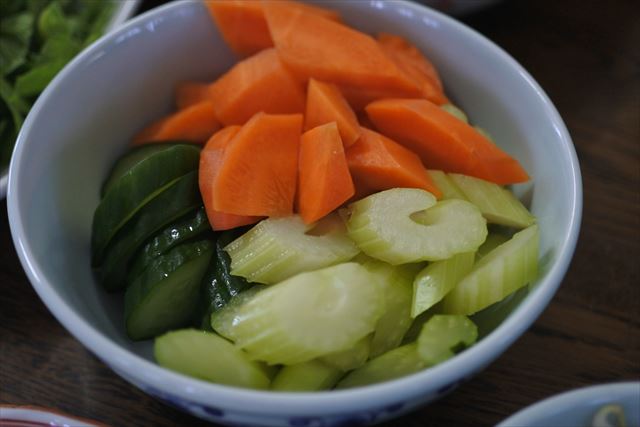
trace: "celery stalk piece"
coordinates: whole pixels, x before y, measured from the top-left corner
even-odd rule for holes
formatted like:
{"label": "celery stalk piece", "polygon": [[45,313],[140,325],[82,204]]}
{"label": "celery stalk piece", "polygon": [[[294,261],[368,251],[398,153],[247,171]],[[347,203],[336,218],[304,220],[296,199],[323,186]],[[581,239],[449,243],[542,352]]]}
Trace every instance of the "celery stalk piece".
{"label": "celery stalk piece", "polygon": [[467,200],[463,193],[456,185],[446,173],[440,170],[429,169],[428,173],[430,177],[442,194],[441,200],[455,199]]}
{"label": "celery stalk piece", "polygon": [[469,201],[478,207],[488,222],[518,228],[524,228],[533,225],[536,219],[513,194],[512,192],[496,184],[474,177],[452,173],[448,175]]}
{"label": "celery stalk piece", "polygon": [[334,228],[329,232],[320,236],[306,233],[313,232],[314,224],[306,225],[298,215],[281,218],[271,218],[261,221],[249,231],[232,242],[224,248],[231,258],[231,275],[245,277],[248,281],[269,284],[277,283],[299,273],[314,270],[347,261],[354,257],[360,251],[346,235],[342,220],[335,215]]}
{"label": "celery stalk piece", "polygon": [[417,342],[417,349],[418,353],[422,359],[427,365],[432,366],[442,362],[454,356],[456,351],[461,347],[465,348],[470,346],[477,341],[478,331],[476,325],[465,316],[459,315],[434,315],[425,323],[419,336]]}
{"label": "celery stalk piece", "polygon": [[515,291],[536,279],[538,272],[539,230],[536,224],[517,233],[508,241],[499,246],[481,259],[472,269],[443,300],[443,312],[450,314],[462,314],[467,315],[475,313],[503,299]]}
{"label": "celery stalk piece", "polygon": [[470,203],[462,200],[447,200],[438,202],[432,194],[420,189],[395,188],[374,194],[350,205],[350,217],[347,223],[348,234],[361,250],[371,257],[396,265],[422,261],[434,261],[446,259],[458,253],[474,251],[484,242],[487,234],[486,221],[476,207]]}
{"label": "celery stalk piece", "polygon": [[440,106],[440,108],[452,115],[458,119],[466,123],[469,123],[468,118],[466,114],[459,108],[456,106],[452,104],[445,104]]}
{"label": "celery stalk piece", "polygon": [[418,273],[413,282],[413,295],[411,309],[411,317],[414,318],[420,314],[433,306],[444,298],[472,268],[475,256],[474,252],[465,252],[454,256],[446,260],[431,263],[425,268]]}
{"label": "celery stalk piece", "polygon": [[370,335],[360,340],[351,348],[324,356],[318,360],[331,367],[333,367],[343,372],[346,372],[357,368],[363,365],[370,356],[372,336]]}
{"label": "celery stalk piece", "polygon": [[312,360],[307,362],[283,367],[274,378],[271,385],[271,389],[275,391],[311,392],[331,389],[344,373],[337,368],[328,365],[316,360]]}

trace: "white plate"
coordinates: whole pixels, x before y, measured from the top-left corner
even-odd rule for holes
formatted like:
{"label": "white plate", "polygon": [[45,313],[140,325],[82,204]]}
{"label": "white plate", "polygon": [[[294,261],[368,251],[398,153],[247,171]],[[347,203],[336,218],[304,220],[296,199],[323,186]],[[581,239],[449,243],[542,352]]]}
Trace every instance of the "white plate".
{"label": "white plate", "polygon": [[29,406],[0,405],[0,425],[10,427],[67,427],[72,426],[95,427],[106,427],[105,425],[96,421],[84,419],[61,413],[51,409]]}
{"label": "white plate", "polygon": [[[117,5],[111,20],[105,30],[105,34],[111,32],[122,24],[134,14],[142,0],[116,0]],[[8,168],[3,170],[0,179],[0,201],[6,197],[8,178]]]}
{"label": "white plate", "polygon": [[623,408],[627,426],[640,426],[640,382],[623,382],[587,387],[567,392],[545,399],[518,412],[495,427],[530,427],[545,426],[568,427],[589,427],[593,425],[593,417],[598,410],[605,405],[616,404]]}

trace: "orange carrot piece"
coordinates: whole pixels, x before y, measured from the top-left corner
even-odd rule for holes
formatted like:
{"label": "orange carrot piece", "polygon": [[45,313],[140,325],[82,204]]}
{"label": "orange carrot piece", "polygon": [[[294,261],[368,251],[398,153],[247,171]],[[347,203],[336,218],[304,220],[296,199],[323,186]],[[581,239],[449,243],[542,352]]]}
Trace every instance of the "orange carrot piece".
{"label": "orange carrot piece", "polygon": [[307,100],[305,118],[305,130],[309,130],[321,125],[335,121],[338,127],[339,132],[345,149],[353,144],[360,136],[360,129],[356,115],[335,85],[318,81],[314,79],[310,79],[307,92]]}
{"label": "orange carrot piece", "polygon": [[212,103],[208,101],[204,101],[176,112],[153,123],[144,129],[135,136],[132,143],[137,145],[152,142],[180,140],[190,141],[196,143],[204,143],[220,128],[220,124],[216,118],[215,112]]}
{"label": "orange carrot piece", "polygon": [[177,85],[175,93],[176,99],[176,106],[178,110],[181,110],[204,101],[210,101],[210,95],[209,90],[210,85],[205,83],[195,82],[184,82]]}
{"label": "orange carrot piece", "polygon": [[201,152],[199,170],[199,187],[209,221],[214,230],[225,230],[255,223],[259,221],[262,217],[250,216],[243,216],[226,213],[216,210],[213,201],[213,185],[223,161],[225,152],[228,145],[241,128],[240,126],[230,126],[220,130],[210,138]]}
{"label": "orange carrot piece", "polygon": [[460,120],[429,101],[420,99],[387,99],[373,102],[366,107],[367,114],[380,132],[404,145],[418,155],[427,168],[437,169],[469,175],[484,179],[502,185],[528,181],[529,176],[516,159],[510,156],[468,124]]}
{"label": "orange carrot piece", "polygon": [[270,114],[303,113],[305,108],[305,95],[303,86],[283,65],[274,49],[267,49],[238,63],[229,71],[211,85],[210,94],[219,120],[225,125],[238,124],[242,125],[255,114],[261,111]]}
{"label": "orange carrot piece", "polygon": [[303,118],[301,114],[283,115],[273,115],[258,113],[247,122],[231,141],[227,147],[221,167],[214,183],[213,202],[216,209],[228,213],[251,216],[284,216],[292,214],[297,179],[298,155]]}
{"label": "orange carrot piece", "polygon": [[397,187],[410,188],[419,188],[429,191],[440,199],[441,193],[429,176],[419,157],[408,149],[388,138],[378,133],[362,127],[362,133],[360,139],[345,152],[349,168],[354,180],[366,187],[379,191]]}
{"label": "orange carrot piece", "polygon": [[[274,45],[262,9],[263,0],[207,0],[205,3],[211,16],[214,20],[224,39],[235,53],[242,56],[248,56]],[[337,12],[319,7],[292,1],[286,1],[287,7],[300,8],[328,19],[339,21],[340,17]]]}
{"label": "orange carrot piece", "polygon": [[300,146],[297,205],[301,216],[305,223],[312,223],[327,215],[354,195],[355,191],[354,185],[350,175],[338,127],[335,121],[315,127],[302,135]]}
{"label": "orange carrot piece", "polygon": [[400,36],[384,33],[379,33],[377,40],[380,46],[387,56],[412,80],[421,88],[422,96],[427,99],[439,105],[445,104],[449,102],[444,93],[441,81],[436,69],[430,61],[413,45]]}
{"label": "orange carrot piece", "polygon": [[405,92],[406,96],[419,95],[419,88],[387,57],[374,39],[367,35],[341,24],[323,18],[299,9],[291,8],[280,2],[266,2],[263,7],[270,32],[279,55],[284,63],[297,75],[302,79],[315,78],[326,82],[349,85],[357,87],[398,90]]}

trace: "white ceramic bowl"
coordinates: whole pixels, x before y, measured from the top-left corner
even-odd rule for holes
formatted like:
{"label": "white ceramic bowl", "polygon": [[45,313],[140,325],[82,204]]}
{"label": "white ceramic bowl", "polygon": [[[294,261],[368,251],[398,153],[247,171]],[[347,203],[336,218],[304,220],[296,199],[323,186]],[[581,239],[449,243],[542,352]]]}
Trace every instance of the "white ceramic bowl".
{"label": "white ceramic bowl", "polygon": [[497,427],[543,427],[550,426],[561,427],[592,426],[594,416],[599,409],[606,405],[619,405],[623,409],[626,422],[628,426],[640,426],[640,382],[623,382],[592,386],[570,391],[545,399],[522,410],[500,423]]}
{"label": "white ceramic bowl", "polygon": [[206,383],[161,368],[153,362],[151,342],[131,343],[123,332],[121,295],[109,296],[98,287],[90,270],[89,247],[92,215],[97,205],[100,185],[116,157],[125,151],[130,138],[141,126],[171,109],[174,84],[182,80],[213,79],[235,62],[200,2],[176,2],[146,13],[91,46],[68,65],[48,87],[30,113],[19,137],[10,169],[8,200],[9,217],[15,244],[24,267],[36,291],[57,319],[82,343],[126,380],[155,396],[197,416],[218,422],[266,425],[319,426],[378,421],[401,414],[447,393],[488,365],[528,328],[549,302],[564,276],[574,251],[580,223],[582,200],[579,168],[572,142],[558,113],[540,87],[512,58],[485,38],[452,19],[417,4],[400,1],[338,1],[329,5],[340,11],[347,22],[367,32],[386,31],[408,37],[431,58],[442,73],[448,93],[470,115],[471,120],[487,129],[506,150],[517,157],[536,180],[534,185],[517,188],[539,220],[541,234],[542,275],[527,297],[493,333],[455,358],[432,369],[394,381],[358,389],[308,394],[258,392]]}
{"label": "white ceramic bowl", "polygon": [[[139,5],[142,0],[129,0],[125,1],[119,1],[117,2],[111,19],[105,28],[105,33],[109,33],[117,28],[121,25],[134,14]],[[4,169],[0,169],[0,200],[4,199],[7,190],[8,176],[8,168]]]}

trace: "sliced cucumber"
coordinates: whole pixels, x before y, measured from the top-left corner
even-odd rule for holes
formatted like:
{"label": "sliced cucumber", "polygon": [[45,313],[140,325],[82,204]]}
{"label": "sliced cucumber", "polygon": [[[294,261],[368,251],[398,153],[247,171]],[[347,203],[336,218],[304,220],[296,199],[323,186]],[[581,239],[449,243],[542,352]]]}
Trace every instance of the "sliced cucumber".
{"label": "sliced cucumber", "polygon": [[377,322],[371,345],[371,357],[375,357],[400,345],[403,337],[411,325],[412,319],[410,314],[412,294],[412,285],[415,275],[423,268],[425,264],[406,264],[398,266],[393,266],[377,260],[370,258],[368,260],[362,261],[363,265],[377,278],[385,299],[385,312]]}
{"label": "sliced cucumber", "polygon": [[[159,143],[155,144],[145,144],[131,149],[121,157],[117,161],[111,170],[101,190],[101,198],[114,186],[117,181],[131,170],[136,165],[154,153],[167,149],[169,143]],[[188,142],[179,141],[175,141],[174,144],[188,144]]]}
{"label": "sliced cucumber", "polygon": [[440,108],[452,115],[458,119],[466,123],[469,123],[468,118],[466,114],[459,108],[452,104],[445,104],[440,106]]}
{"label": "sliced cucumber", "polygon": [[144,206],[173,184],[175,180],[190,172],[198,169],[200,149],[192,145],[179,144],[181,145],[167,145],[165,149],[151,152],[145,159],[138,162],[116,181],[110,187],[94,213],[92,228],[92,266],[99,266],[103,261],[105,250],[116,233]]}
{"label": "sliced cucumber", "polygon": [[445,172],[438,170],[433,170],[429,169],[428,173],[438,189],[440,189],[442,195],[441,199],[444,200],[452,199],[467,200],[463,193]]}
{"label": "sliced cucumber", "polygon": [[169,330],[187,326],[192,321],[198,302],[200,283],[213,254],[213,242],[206,240],[179,245],[168,253],[153,260],[141,276],[132,283],[125,293],[125,321],[127,333],[131,339],[136,340],[151,338]]}
{"label": "sliced cucumber", "polygon": [[240,307],[231,333],[236,339],[236,344],[249,352],[253,358],[273,364],[295,364],[350,348],[358,341],[373,331],[376,323],[384,308],[383,296],[378,286],[371,286],[375,280],[365,268],[355,263],[346,263],[306,273],[302,273],[260,292]]}
{"label": "sliced cucumber", "polygon": [[477,328],[475,324],[465,316],[457,315],[434,315],[424,325],[417,341],[418,351],[419,355],[427,365],[432,366],[442,362],[454,356],[456,352],[470,346],[476,342],[478,334]]}
{"label": "sliced cucumber", "polygon": [[270,389],[277,391],[287,391],[306,392],[327,390],[333,387],[343,374],[341,370],[330,366],[316,360],[312,360],[307,362],[283,367],[274,378]]}
{"label": "sliced cucumber", "polygon": [[443,299],[445,295],[453,289],[464,276],[469,273],[473,265],[475,256],[474,252],[468,252],[455,255],[447,260],[437,261],[430,264],[418,273],[413,281],[413,295],[411,307],[411,317],[414,318],[423,312],[430,308]]}
{"label": "sliced cucumber", "polygon": [[417,345],[412,343],[394,349],[368,361],[365,365],[351,372],[337,384],[336,388],[341,389],[362,386],[395,379],[417,372],[427,367],[427,365],[418,354]]}
{"label": "sliced cucumber", "polygon": [[352,348],[324,356],[318,360],[327,365],[335,368],[343,372],[346,372],[357,368],[361,366],[366,362],[370,355],[371,347],[371,334],[358,341]]}
{"label": "sliced cucumber", "polygon": [[253,298],[253,297],[265,287],[259,285],[239,293],[228,301],[219,309],[213,311],[210,315],[210,321],[211,327],[215,332],[231,341],[235,342],[237,338],[234,334],[235,324],[237,323],[239,309]]}
{"label": "sliced cucumber", "polygon": [[296,215],[283,218],[271,218],[261,221],[248,232],[229,244],[225,249],[231,257],[231,274],[244,277],[251,282],[271,284],[284,280],[299,273],[314,270],[347,261],[354,257],[359,251],[352,241],[348,238],[342,230],[334,230],[330,233],[321,236],[309,234],[314,225],[306,225],[300,217]]}
{"label": "sliced cucumber", "polygon": [[476,260],[478,261],[499,246],[509,240],[509,237],[503,234],[499,233],[490,232],[485,241],[478,249],[476,253]]}
{"label": "sliced cucumber", "polygon": [[486,221],[475,206],[463,200],[446,200],[438,203],[433,195],[421,189],[404,189],[396,188],[372,195],[350,205],[351,216],[347,224],[349,235],[366,254],[394,265],[422,261],[434,261],[446,259],[458,253],[474,251],[484,242],[487,234]]}
{"label": "sliced cucumber", "polygon": [[156,339],[154,346],[154,354],[157,362],[164,367],[192,377],[221,384],[239,387],[259,389],[268,389],[270,380],[257,363],[250,361],[242,351],[224,339],[212,333],[196,330],[186,329],[168,333]]}
{"label": "sliced cucumber", "polygon": [[202,207],[173,223],[158,233],[145,244],[132,263],[128,273],[128,282],[130,283],[138,277],[152,260],[166,253],[174,247],[189,240],[199,236],[207,231],[211,230],[204,207]]}
{"label": "sliced cucumber", "polygon": [[476,205],[488,222],[518,228],[524,228],[534,224],[535,218],[513,194],[512,192],[499,185],[474,177],[452,173],[448,175],[452,180],[464,194],[468,201]]}
{"label": "sliced cucumber", "polygon": [[202,205],[202,201],[200,195],[197,182],[197,172],[191,172],[172,183],[169,187],[148,203],[129,220],[126,226],[117,233],[106,252],[104,262],[99,271],[100,281],[107,291],[112,291],[120,290],[126,286],[127,269],[137,250],[143,245],[145,241],[168,224]]}
{"label": "sliced cucumber", "polygon": [[539,235],[538,226],[534,225],[515,234],[510,240],[496,248],[476,263],[472,270],[443,300],[443,312],[450,314],[473,314],[501,300],[518,289],[535,280],[538,273],[538,263]]}

